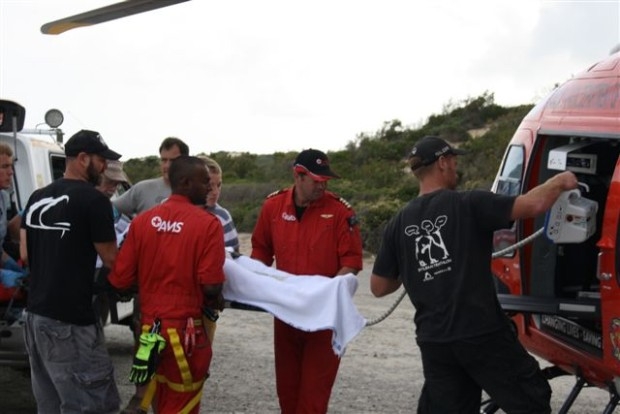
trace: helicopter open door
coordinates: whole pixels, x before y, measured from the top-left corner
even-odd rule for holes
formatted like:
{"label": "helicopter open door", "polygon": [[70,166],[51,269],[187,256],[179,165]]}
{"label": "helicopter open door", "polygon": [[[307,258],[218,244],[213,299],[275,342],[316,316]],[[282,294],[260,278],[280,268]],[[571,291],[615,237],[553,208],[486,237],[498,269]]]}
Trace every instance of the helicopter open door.
{"label": "helicopter open door", "polygon": [[[592,233],[581,242],[570,242],[542,237],[534,241],[529,261],[531,276],[529,280],[522,280],[531,295],[536,297],[549,298],[557,302],[559,306],[557,313],[535,315],[532,319],[537,329],[561,341],[565,344],[595,358],[603,358],[603,343],[601,285],[598,276],[600,272],[599,258],[601,251],[597,244],[601,239],[603,230],[608,226],[604,221],[610,187],[620,148],[617,141],[585,136],[571,137],[539,134],[538,140],[541,159],[548,162],[541,164],[538,181],[542,182],[560,170],[572,170],[582,185],[582,196],[598,205]],[[540,218],[535,221],[535,227],[544,227],[546,218]],[[563,163],[556,165],[558,153],[563,154]]]}
{"label": "helicopter open door", "polygon": [[[554,241],[544,235],[536,238],[530,243],[502,256],[493,262],[499,301],[506,312],[513,316],[522,342],[528,350],[555,364],[565,372],[575,374],[596,367],[587,375],[601,386],[608,386],[620,370],[620,287],[620,247],[618,243],[620,228],[620,137],[590,135],[586,134],[572,135],[522,129],[516,134],[507,150],[493,189],[499,193],[516,195],[526,191],[565,169],[572,170],[583,185],[581,195],[598,206],[593,227],[583,241],[573,242]],[[512,228],[497,232],[494,239],[495,251],[500,250],[537,231],[545,229],[545,216],[516,223]],[[556,165],[558,153],[562,155],[563,163]]]}

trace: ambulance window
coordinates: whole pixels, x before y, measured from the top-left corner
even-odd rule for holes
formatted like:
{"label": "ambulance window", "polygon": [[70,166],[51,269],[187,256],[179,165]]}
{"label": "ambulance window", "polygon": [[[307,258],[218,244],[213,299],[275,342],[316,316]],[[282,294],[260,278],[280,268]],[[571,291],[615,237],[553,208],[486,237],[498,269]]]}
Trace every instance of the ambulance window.
{"label": "ambulance window", "polygon": [[520,191],[521,180],[523,171],[524,157],[524,150],[522,146],[510,146],[503,162],[499,178],[496,192],[500,194],[511,195],[518,195]]}
{"label": "ambulance window", "polygon": [[56,180],[63,177],[65,169],[65,157],[60,155],[56,155],[52,154],[51,156],[52,179]]}

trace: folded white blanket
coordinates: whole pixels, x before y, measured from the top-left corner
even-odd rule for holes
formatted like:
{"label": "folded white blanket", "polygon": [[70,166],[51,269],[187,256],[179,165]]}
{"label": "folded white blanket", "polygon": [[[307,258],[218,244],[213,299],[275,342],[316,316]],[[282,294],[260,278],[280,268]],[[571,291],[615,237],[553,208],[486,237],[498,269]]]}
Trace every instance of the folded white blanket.
{"label": "folded white blanket", "polygon": [[365,317],[361,316],[352,300],[358,286],[358,279],[353,273],[331,278],[313,275],[303,276],[290,274],[265,265],[261,262],[241,255],[238,259],[227,259],[224,268],[226,279],[223,290],[224,300],[255,306],[265,310],[288,324],[304,331],[333,330],[332,345],[335,354],[341,357],[347,345],[362,329],[366,323]]}

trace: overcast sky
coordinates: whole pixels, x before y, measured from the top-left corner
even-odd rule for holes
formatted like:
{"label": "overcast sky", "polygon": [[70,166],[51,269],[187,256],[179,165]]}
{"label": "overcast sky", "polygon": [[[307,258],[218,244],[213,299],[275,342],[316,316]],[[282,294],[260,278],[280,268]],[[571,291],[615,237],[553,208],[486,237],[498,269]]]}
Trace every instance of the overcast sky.
{"label": "overcast sky", "polygon": [[40,34],[41,24],[115,2],[91,0],[0,0],[0,98],[15,100],[27,108],[26,126],[35,127],[49,107],[63,110],[66,121],[61,127],[69,136],[80,129],[98,130],[112,148],[123,154],[123,160],[155,154],[165,136],[177,136],[189,143],[191,152],[244,151],[259,154],[305,149],[340,150],[361,133],[375,133],[387,120],[400,119],[405,125],[418,126],[430,115],[440,113],[444,105],[492,91],[498,104],[507,106],[536,102],[552,88],[606,56],[620,40],[620,0],[601,1],[467,0],[310,0],[197,0],[85,28],[76,29],[54,36]]}

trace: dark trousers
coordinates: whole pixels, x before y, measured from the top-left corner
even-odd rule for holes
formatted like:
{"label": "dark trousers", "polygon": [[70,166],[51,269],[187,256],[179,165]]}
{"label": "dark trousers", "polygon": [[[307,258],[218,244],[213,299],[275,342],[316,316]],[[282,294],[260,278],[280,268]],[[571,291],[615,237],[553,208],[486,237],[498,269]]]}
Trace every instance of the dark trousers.
{"label": "dark trousers", "polygon": [[425,380],[418,407],[418,414],[480,413],[480,404],[483,390],[508,414],[537,414],[550,413],[551,388],[541,372],[537,361],[525,350],[512,330],[508,327],[493,333],[448,343],[418,342],[421,351]]}

